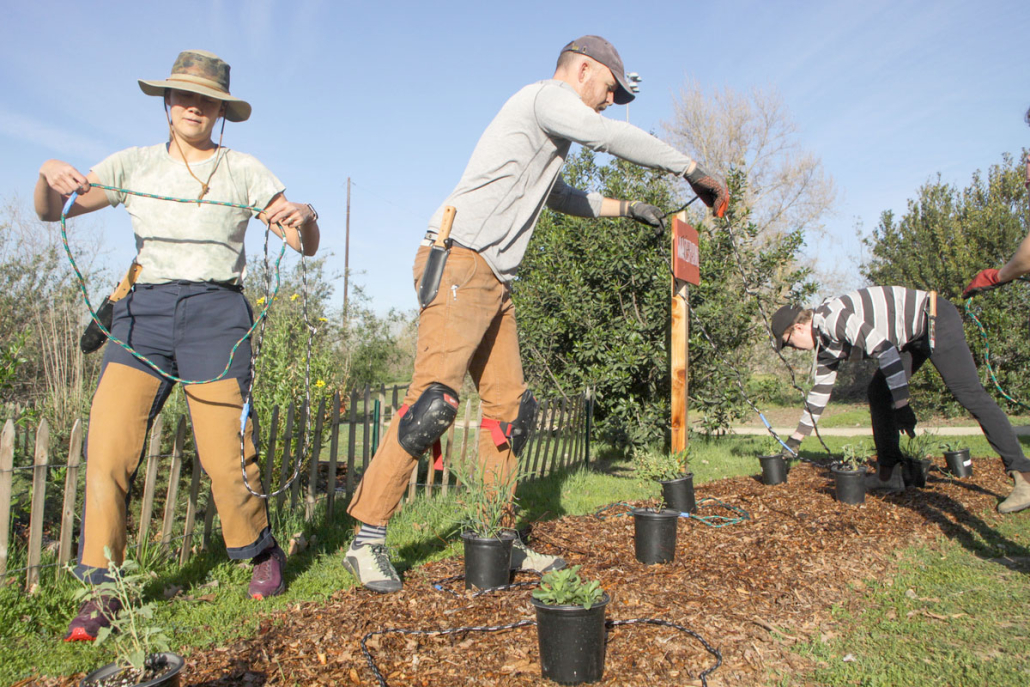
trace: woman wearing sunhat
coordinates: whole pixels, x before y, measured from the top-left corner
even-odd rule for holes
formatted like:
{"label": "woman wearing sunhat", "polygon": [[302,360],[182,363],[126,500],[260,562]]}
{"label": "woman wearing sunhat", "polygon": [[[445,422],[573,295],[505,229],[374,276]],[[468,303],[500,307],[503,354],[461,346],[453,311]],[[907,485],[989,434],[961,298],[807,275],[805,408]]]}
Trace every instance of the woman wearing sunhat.
{"label": "woman wearing sunhat", "polygon": [[[229,65],[211,52],[193,50],[180,53],[166,81],[138,81],[144,94],[162,97],[169,130],[169,142],[115,153],[83,175],[68,163],[51,159],[42,165],[33,197],[40,219],[58,221],[64,201],[74,192],[79,194],[67,215],[72,217],[123,203],[129,212],[135,235],[139,273],[133,290],[115,304],[111,332],[168,374],[191,381],[219,378],[229,359],[231,348],[251,326],[253,315],[241,291],[245,266],[244,235],[252,215],[251,210],[206,203],[181,203],[97,188],[91,183],[168,197],[211,200],[264,209],[258,216],[293,248],[313,256],[320,240],[316,214],[310,205],[286,201],[283,184],[255,158],[224,147],[211,138],[218,121],[244,122],[251,114],[250,104],[229,94]],[[147,429],[172,390],[173,383],[118,345],[108,345],[90,412],[85,503],[76,575],[97,583],[107,578],[107,548],[119,563],[126,547],[126,510],[132,479],[140,463]],[[228,372],[218,380],[184,386],[200,461],[210,478],[229,558],[254,560],[249,592],[255,599],[282,593],[285,556],[270,533],[265,502],[246,487],[240,465],[240,416],[251,375],[249,338],[238,347]],[[118,611],[116,598],[87,602],[71,623],[66,640],[92,640],[107,622],[103,611]],[[261,485],[251,427],[244,433],[248,484]]]}

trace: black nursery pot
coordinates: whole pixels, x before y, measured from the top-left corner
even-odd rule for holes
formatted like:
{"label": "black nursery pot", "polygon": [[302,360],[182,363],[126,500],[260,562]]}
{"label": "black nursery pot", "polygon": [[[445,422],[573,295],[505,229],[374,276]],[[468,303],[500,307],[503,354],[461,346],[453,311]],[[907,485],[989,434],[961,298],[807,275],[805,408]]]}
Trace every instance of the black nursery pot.
{"label": "black nursery pot", "polygon": [[915,460],[909,459],[902,460],[902,467],[903,481],[906,487],[910,486],[918,488],[924,488],[932,464],[930,460],[926,459]]}
{"label": "black nursery pot", "polygon": [[471,532],[466,532],[461,535],[464,543],[464,566],[465,588],[489,589],[508,585],[511,573],[510,569],[512,550],[515,534],[510,532],[503,532],[496,537],[480,537]]}
{"label": "black nursery pot", "polygon": [[967,478],[973,476],[973,468],[969,449],[965,448],[958,451],[948,451],[944,452],[944,457],[946,461],[949,472],[954,476],[958,478]]}
{"label": "black nursery pot", "polygon": [[646,564],[655,564],[668,563],[674,561],[679,512],[668,509],[657,512],[646,509],[633,509],[635,531],[634,542],[636,559],[640,562]]}
{"label": "black nursery pot", "polygon": [[759,458],[762,469],[762,480],[765,485],[774,485],[782,483],[787,480],[787,466],[784,458],[780,455],[770,455],[768,456],[760,456]]}
{"label": "black nursery pot", "polygon": [[561,684],[577,684],[601,681],[604,669],[605,649],[605,616],[610,597],[606,594],[588,610],[578,605],[548,605],[534,598],[530,599],[536,610],[541,668],[542,676]]}
{"label": "black nursery pot", "polygon": [[666,481],[660,480],[664,502],[668,508],[683,513],[691,513],[696,512],[696,503],[692,473],[688,473],[678,478]]}
{"label": "black nursery pot", "polygon": [[865,499],[865,470],[848,470],[833,466],[830,470],[834,476],[837,500],[843,503],[854,505],[864,503]]}
{"label": "black nursery pot", "polygon": [[[154,663],[157,668],[162,666],[166,668],[165,672],[155,678],[136,684],[132,687],[180,687],[180,673],[184,665],[184,658],[174,653],[166,652],[153,655]],[[111,678],[122,672],[125,669],[116,663],[112,663],[102,667],[86,675],[80,682],[80,687],[89,687],[103,680]]]}

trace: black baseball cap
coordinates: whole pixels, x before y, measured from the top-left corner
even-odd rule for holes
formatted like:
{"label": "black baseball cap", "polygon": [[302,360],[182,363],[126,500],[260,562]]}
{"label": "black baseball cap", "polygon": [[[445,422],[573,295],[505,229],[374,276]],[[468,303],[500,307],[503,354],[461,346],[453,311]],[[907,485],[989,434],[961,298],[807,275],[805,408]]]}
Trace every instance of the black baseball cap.
{"label": "black baseball cap", "polygon": [[623,105],[632,101],[635,97],[627,80],[622,60],[617,51],[611,43],[601,37],[593,35],[586,35],[569,43],[562,49],[561,53],[572,52],[585,55],[608,67],[616,79],[618,86],[613,98],[615,104]]}
{"label": "black baseball cap", "polygon": [[801,308],[789,305],[785,305],[778,309],[771,318],[771,329],[775,340],[776,350],[781,350],[784,344],[783,337],[787,330],[791,327],[798,315],[802,312]]}

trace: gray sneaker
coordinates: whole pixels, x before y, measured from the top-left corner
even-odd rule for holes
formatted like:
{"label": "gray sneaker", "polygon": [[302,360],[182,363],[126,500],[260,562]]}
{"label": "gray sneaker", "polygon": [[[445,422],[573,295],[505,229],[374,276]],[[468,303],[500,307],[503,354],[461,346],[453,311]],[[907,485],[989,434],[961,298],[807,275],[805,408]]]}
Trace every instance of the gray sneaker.
{"label": "gray sneaker", "polygon": [[527,547],[517,538],[513,545],[510,569],[514,571],[527,571],[544,573],[565,568],[567,564],[562,557],[538,553]]}
{"label": "gray sneaker", "polygon": [[865,480],[866,492],[879,490],[894,493],[902,492],[905,488],[902,471],[895,464],[887,481],[881,480],[878,473],[870,473],[866,475]]}
{"label": "gray sneaker", "polygon": [[352,543],[345,556],[343,567],[357,578],[363,586],[375,592],[384,593],[396,592],[402,590],[402,583],[389,558],[389,551],[384,543],[374,543],[356,547]]}
{"label": "gray sneaker", "polygon": [[1009,496],[998,505],[998,511],[1004,514],[1016,512],[1030,507],[1030,484],[1025,480],[1020,472],[1014,471],[1010,473],[1014,480],[1014,486]]}

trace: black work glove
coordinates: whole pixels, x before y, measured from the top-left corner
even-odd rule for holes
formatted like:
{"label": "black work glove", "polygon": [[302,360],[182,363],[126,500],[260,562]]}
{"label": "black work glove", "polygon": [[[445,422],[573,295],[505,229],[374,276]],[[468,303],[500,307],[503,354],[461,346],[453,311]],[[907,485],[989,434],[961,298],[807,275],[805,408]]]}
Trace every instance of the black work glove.
{"label": "black work glove", "polygon": [[659,228],[663,227],[663,213],[655,206],[639,201],[635,201],[629,204],[626,216],[649,226]]}
{"label": "black work glove", "polygon": [[714,214],[720,218],[724,216],[728,206],[729,194],[728,189],[722,181],[711,176],[696,164],[694,171],[684,175],[692,189],[708,207],[713,209]]}
{"label": "black work glove", "polygon": [[786,448],[781,453],[781,457],[786,458],[795,458],[798,454],[801,441],[794,438],[788,438],[786,441]]}
{"label": "black work glove", "polygon": [[899,408],[894,408],[894,419],[899,431],[906,433],[911,437],[915,436],[914,430],[917,423],[917,419],[909,403]]}

